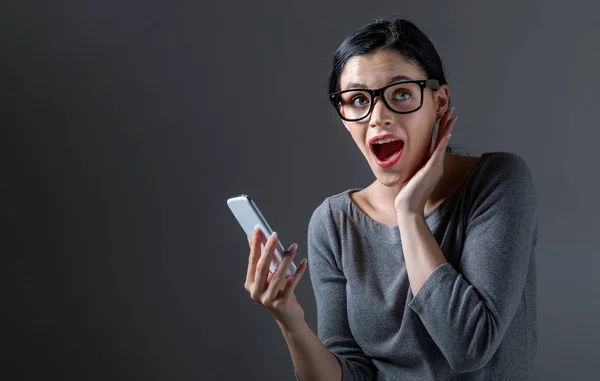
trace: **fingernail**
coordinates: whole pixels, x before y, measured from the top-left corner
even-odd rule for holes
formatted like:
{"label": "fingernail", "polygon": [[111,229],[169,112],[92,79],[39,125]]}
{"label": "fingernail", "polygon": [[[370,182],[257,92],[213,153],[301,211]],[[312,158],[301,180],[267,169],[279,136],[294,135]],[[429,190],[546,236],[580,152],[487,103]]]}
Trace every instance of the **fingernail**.
{"label": "fingernail", "polygon": [[294,243],[289,247],[288,251],[296,250],[297,249],[297,245],[298,244]]}
{"label": "fingernail", "polygon": [[307,258],[303,258],[305,259],[302,259],[300,265],[305,264],[303,263],[307,263],[308,259],[307,261]]}
{"label": "fingernail", "polygon": [[271,237],[276,238],[278,238],[278,234],[275,232],[274,231],[271,235]]}
{"label": "fingernail", "polygon": [[253,229],[255,233],[256,232],[257,232],[259,228],[259,227],[258,223],[257,225],[255,225]]}
{"label": "fingernail", "polygon": [[448,139],[450,139],[452,135],[453,134],[449,134],[448,137]]}

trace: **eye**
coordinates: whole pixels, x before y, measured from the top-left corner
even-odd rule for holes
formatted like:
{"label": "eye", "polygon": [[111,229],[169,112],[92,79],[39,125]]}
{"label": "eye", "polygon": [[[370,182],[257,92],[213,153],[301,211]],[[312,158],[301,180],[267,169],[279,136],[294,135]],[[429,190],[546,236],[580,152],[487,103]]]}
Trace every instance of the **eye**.
{"label": "eye", "polygon": [[369,103],[369,99],[366,97],[362,95],[358,95],[354,97],[353,97],[351,101],[351,105],[353,106],[357,106],[358,107],[367,105]]}
{"label": "eye", "polygon": [[411,96],[411,92],[405,89],[399,89],[393,93],[393,99],[396,100],[402,100],[400,101],[408,100]]}

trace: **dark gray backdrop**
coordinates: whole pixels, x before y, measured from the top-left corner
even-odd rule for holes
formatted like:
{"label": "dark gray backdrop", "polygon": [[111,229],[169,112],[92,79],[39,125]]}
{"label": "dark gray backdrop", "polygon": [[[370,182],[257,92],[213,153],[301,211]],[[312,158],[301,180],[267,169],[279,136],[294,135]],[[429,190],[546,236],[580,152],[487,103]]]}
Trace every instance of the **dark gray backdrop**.
{"label": "dark gray backdrop", "polygon": [[[459,121],[452,142],[475,156],[485,151],[511,151],[524,156],[534,173],[540,201],[540,237],[538,249],[539,343],[535,380],[589,380],[598,378],[599,311],[598,186],[600,27],[597,5],[584,1],[443,2],[439,1],[214,3],[179,1],[10,1],[0,4],[1,184],[2,193],[3,323],[4,362],[1,378],[19,380],[292,380],[292,366],[287,349],[271,316],[250,300],[243,287],[248,251],[244,236],[226,207],[225,198],[244,192],[254,196],[285,244],[299,242],[298,262],[304,256],[306,226],[313,209],[326,197],[351,187],[366,186],[373,178],[367,165],[327,102],[325,87],[332,52],[346,35],[375,17],[398,15],[414,20],[433,40],[445,62]],[[314,299],[308,275],[296,291],[312,328],[316,327]]]}

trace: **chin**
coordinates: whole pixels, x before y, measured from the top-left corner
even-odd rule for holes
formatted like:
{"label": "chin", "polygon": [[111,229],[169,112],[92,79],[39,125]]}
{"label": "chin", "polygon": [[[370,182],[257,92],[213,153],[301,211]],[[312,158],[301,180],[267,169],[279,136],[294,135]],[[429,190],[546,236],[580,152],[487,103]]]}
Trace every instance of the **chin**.
{"label": "chin", "polygon": [[400,175],[399,175],[385,174],[387,175],[382,175],[376,176],[377,179],[379,183],[386,187],[393,187],[398,186],[404,183],[404,177]]}
{"label": "chin", "polygon": [[371,164],[372,171],[376,178],[379,183],[387,187],[390,187],[399,185],[406,181],[406,169],[400,164],[402,163],[398,163],[393,167],[384,169],[380,168],[377,164]]}

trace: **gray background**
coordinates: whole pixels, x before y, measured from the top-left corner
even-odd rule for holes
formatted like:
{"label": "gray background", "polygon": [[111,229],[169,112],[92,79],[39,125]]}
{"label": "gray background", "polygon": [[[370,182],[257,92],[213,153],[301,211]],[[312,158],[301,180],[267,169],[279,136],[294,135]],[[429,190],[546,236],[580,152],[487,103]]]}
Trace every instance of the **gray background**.
{"label": "gray background", "polygon": [[[538,249],[539,347],[534,380],[598,380],[599,317],[598,196],[599,24],[598,7],[590,1],[436,2],[431,1],[216,3],[181,1],[80,1],[4,1],[0,6],[0,148],[3,279],[3,379],[26,380],[291,380],[293,369],[286,346],[270,314],[252,302],[243,287],[248,245],[225,203],[226,198],[244,192],[253,196],[286,245],[299,242],[298,262],[304,255],[306,228],[312,210],[326,197],[352,187],[363,187],[374,179],[366,162],[326,101],[325,85],[333,51],[347,34],[375,17],[398,15],[414,20],[434,42],[444,60],[458,119],[452,143],[476,156],[486,151],[512,151],[525,157],[535,177],[540,203],[540,237]],[[315,328],[315,302],[307,275],[296,291],[311,326]]]}

